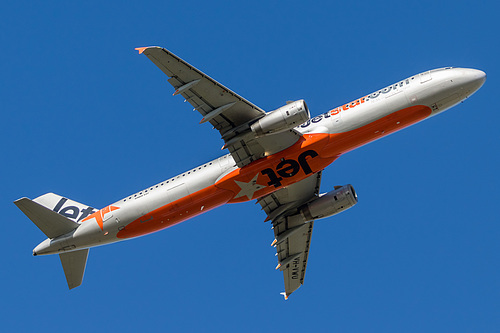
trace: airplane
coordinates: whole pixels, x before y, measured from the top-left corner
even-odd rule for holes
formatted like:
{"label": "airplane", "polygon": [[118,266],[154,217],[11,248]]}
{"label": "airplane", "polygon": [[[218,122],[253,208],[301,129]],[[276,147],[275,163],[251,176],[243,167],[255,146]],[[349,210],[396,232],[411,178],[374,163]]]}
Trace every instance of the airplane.
{"label": "airplane", "polygon": [[34,199],[20,198],[13,203],[48,237],[33,249],[33,255],[59,254],[69,289],[81,285],[90,248],[142,236],[170,227],[225,204],[255,200],[260,204],[272,226],[278,263],[276,268],[283,272],[285,290],[283,294],[286,300],[304,281],[314,221],[335,215],[355,205],[359,199],[352,185],[335,186],[325,194],[320,192],[322,171],[343,154],[445,111],[471,96],[485,83],[486,75],[482,70],[448,67],[431,70],[412,76],[319,115],[312,117],[304,100],[293,101],[273,111],[267,112],[224,86],[164,48],[158,47],[144,47],[135,49],[145,55],[168,77],[168,81],[175,89],[173,95],[180,95],[202,115],[200,123],[210,123],[220,134],[228,154],[128,196],[99,210],[53,193],[48,193]]}

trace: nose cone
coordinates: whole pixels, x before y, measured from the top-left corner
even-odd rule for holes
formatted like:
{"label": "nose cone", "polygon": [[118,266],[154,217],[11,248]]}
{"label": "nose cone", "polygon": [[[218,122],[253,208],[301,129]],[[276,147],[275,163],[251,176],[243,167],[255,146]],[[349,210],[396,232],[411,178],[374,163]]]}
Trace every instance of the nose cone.
{"label": "nose cone", "polygon": [[483,85],[486,80],[486,75],[484,71],[473,69],[462,69],[463,81],[464,85],[464,89],[466,92],[467,97],[468,97],[477,91]]}

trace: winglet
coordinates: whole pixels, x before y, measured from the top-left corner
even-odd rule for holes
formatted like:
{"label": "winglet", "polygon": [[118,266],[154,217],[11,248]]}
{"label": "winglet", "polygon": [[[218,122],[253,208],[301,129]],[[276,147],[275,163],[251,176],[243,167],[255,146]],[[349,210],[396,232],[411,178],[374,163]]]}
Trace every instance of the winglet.
{"label": "winglet", "polygon": [[289,299],[288,298],[288,294],[287,296],[286,292],[283,292],[279,294],[283,295],[285,300]]}
{"label": "winglet", "polygon": [[134,49],[136,50],[140,53],[138,54],[141,54],[149,47],[139,47]]}

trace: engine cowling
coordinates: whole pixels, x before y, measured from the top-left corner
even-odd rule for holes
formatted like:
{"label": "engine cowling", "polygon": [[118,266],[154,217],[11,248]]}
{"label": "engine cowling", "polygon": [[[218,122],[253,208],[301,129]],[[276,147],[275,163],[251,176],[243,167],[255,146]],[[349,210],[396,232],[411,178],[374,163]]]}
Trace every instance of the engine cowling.
{"label": "engine cowling", "polygon": [[300,208],[299,211],[306,221],[310,221],[335,215],[353,206],[358,202],[356,193],[353,187],[349,184],[344,186],[340,187],[321,196]]}
{"label": "engine cowling", "polygon": [[262,118],[253,124],[251,126],[252,131],[259,136],[267,134],[283,132],[284,131],[289,130],[309,120],[310,116],[309,110],[304,100],[298,100],[268,113]]}

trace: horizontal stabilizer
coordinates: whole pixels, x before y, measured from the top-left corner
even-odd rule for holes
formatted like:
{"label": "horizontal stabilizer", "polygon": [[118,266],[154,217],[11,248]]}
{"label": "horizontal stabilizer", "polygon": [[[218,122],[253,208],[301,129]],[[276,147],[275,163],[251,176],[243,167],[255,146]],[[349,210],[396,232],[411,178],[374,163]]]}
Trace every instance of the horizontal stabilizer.
{"label": "horizontal stabilizer", "polygon": [[87,260],[89,249],[80,250],[71,252],[67,252],[59,254],[68,285],[69,289],[72,289],[81,285],[83,278]]}
{"label": "horizontal stabilizer", "polygon": [[79,224],[27,198],[22,198],[15,201],[14,203],[47,237],[54,238],[70,232],[78,227]]}

